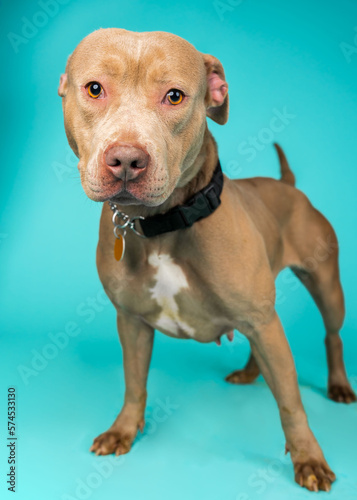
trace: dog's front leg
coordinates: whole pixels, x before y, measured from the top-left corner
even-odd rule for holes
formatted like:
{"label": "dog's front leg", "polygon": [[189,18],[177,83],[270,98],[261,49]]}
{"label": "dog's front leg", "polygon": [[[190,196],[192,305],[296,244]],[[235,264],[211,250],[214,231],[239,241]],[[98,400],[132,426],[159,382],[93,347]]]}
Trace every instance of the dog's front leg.
{"label": "dog's front leg", "polygon": [[117,322],[119,335],[123,351],[123,356],[125,380],[125,393],[124,404],[121,411],[109,430],[100,435],[95,439],[91,448],[97,455],[103,455],[115,453],[117,455],[123,454],[129,451],[137,433],[138,429],[143,430],[144,424],[144,414],[146,402],[146,384],[153,344],[154,330],[137,318],[118,310]]}
{"label": "dog's front leg", "polygon": [[307,417],[303,407],[297,382],[296,370],[289,346],[279,319],[275,312],[273,319],[267,324],[255,328],[252,333],[248,335],[253,353],[264,377],[271,389],[278,403],[282,425],[286,439],[286,449],[290,452],[294,466],[296,482],[312,491],[324,490],[329,491],[335,478],[324,457],[323,453],[308,424]]}

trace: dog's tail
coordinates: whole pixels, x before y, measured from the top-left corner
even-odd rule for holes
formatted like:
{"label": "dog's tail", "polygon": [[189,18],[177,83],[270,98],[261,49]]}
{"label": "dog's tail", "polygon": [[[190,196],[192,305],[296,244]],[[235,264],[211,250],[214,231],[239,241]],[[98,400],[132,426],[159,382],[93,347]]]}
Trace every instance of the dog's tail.
{"label": "dog's tail", "polygon": [[287,159],[281,147],[276,143],[274,143],[274,146],[277,152],[279,158],[281,175],[280,181],[281,181],[292,186],[295,186],[295,177],[289,166]]}

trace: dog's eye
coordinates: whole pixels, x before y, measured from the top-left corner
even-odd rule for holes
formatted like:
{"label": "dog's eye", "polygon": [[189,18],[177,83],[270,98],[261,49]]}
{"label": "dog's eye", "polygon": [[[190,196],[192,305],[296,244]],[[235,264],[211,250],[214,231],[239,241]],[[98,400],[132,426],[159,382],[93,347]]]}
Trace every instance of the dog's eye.
{"label": "dog's eye", "polygon": [[90,82],[87,87],[87,91],[90,97],[96,99],[101,95],[103,91],[103,87],[97,82]]}
{"label": "dog's eye", "polygon": [[167,94],[167,98],[170,103],[170,104],[175,105],[180,104],[182,101],[184,96],[183,92],[177,89],[171,89]]}

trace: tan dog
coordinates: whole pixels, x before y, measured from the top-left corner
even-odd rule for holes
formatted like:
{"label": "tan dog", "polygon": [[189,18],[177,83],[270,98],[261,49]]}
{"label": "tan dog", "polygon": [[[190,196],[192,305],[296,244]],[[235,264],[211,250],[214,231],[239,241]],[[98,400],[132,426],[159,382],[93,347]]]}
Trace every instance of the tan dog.
{"label": "tan dog", "polygon": [[[310,203],[304,194],[294,188],[294,177],[280,148],[276,145],[280,160],[282,175],[281,181],[265,178],[231,180],[225,177],[220,207],[187,229],[170,232],[150,238],[141,238],[127,228],[125,256],[121,262],[115,261],[112,213],[106,202],[103,207],[97,256],[98,272],[106,292],[116,308],[119,335],[123,350],[126,388],[124,406],[110,429],[95,439],[91,449],[97,454],[128,453],[139,428],[143,430],[146,399],[146,385],[155,329],[177,338],[193,339],[205,343],[219,340],[222,335],[237,329],[249,338],[253,356],[244,370],[234,372],[227,379],[235,384],[251,382],[261,371],[276,398],[289,451],[294,465],[296,482],[310,490],[328,490],[335,479],[311,430],[301,401],[293,359],[281,324],[274,308],[275,293],[274,280],[281,269],[290,267],[310,291],[324,319],[329,373],[329,397],[347,403],[356,399],[346,377],[339,333],[344,317],[344,299],[339,279],[337,239],[330,224]],[[69,58],[65,74],[61,77],[59,94],[63,99],[66,132],[71,147],[80,160],[78,165],[84,190],[93,201],[114,201],[130,217],[165,213],[174,206],[183,203],[210,182],[218,159],[216,144],[207,127],[206,115],[221,125],[228,119],[228,88],[221,63],[214,57],[202,54],[186,41],[167,32],[135,33],[119,29],[105,29],[94,32],[83,40]]]}

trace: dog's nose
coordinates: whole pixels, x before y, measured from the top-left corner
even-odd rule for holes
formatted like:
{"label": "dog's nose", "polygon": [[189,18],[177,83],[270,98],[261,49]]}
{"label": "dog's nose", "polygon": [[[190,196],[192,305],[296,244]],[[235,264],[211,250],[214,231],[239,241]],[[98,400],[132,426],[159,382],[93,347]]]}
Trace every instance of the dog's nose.
{"label": "dog's nose", "polygon": [[108,167],[118,179],[124,180],[129,180],[134,179],[140,175],[146,168],[149,162],[149,155],[141,149],[131,146],[113,146],[105,153],[105,160]]}

